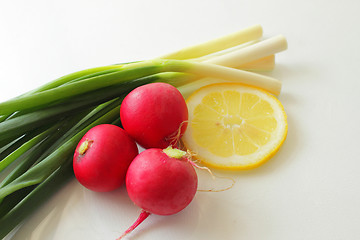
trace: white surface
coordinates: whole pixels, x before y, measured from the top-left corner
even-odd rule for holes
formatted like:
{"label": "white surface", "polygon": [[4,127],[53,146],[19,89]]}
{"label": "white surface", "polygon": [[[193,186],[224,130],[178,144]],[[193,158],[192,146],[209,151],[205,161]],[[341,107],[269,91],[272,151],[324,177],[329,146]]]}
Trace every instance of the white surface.
{"label": "white surface", "polygon": [[[277,67],[271,75],[283,80],[283,90],[280,97],[288,115],[289,127],[288,138],[279,153],[265,165],[255,170],[233,173],[215,172],[219,175],[231,176],[237,181],[233,189],[219,193],[198,193],[194,201],[185,211],[170,217],[150,216],[128,239],[237,239],[256,240],[341,239],[354,240],[360,238],[360,150],[359,146],[360,126],[360,93],[359,16],[360,2],[353,0],[337,1],[333,0],[291,1],[281,0],[163,1],[87,0],[75,1],[16,0],[0,2],[0,101],[8,99],[65,74],[92,67],[127,61],[152,58],[183,47],[226,34],[257,23],[262,24],[265,36],[286,35],[290,48],[277,56]],[[21,240],[81,239],[94,240],[116,239],[136,218],[140,211],[129,201],[124,188],[108,194],[98,194],[86,190],[73,180],[24,224],[12,239]]]}

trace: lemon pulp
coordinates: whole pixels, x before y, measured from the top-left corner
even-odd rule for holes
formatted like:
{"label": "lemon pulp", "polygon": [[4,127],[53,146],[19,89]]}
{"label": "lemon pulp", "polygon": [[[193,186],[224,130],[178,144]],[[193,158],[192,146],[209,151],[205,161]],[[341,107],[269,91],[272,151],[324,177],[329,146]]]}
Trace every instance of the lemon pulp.
{"label": "lemon pulp", "polygon": [[283,107],[279,101],[272,95],[262,90],[236,83],[221,83],[206,86],[196,91],[187,99],[187,103],[189,111],[189,121],[188,128],[182,139],[187,149],[194,153],[196,157],[204,163],[215,167],[229,169],[244,169],[256,167],[267,160],[279,149],[286,137],[287,131],[287,124],[286,115]]}

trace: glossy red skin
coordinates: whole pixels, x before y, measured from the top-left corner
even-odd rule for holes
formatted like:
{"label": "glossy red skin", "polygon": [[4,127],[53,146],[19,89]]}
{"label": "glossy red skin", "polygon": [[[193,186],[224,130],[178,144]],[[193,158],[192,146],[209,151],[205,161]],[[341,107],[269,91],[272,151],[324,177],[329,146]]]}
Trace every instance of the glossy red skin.
{"label": "glossy red skin", "polygon": [[[138,149],[134,140],[121,128],[117,126],[108,124],[102,124],[90,129],[83,137],[76,148],[73,159],[73,167],[75,175],[79,182],[88,189],[99,192],[106,192],[114,190],[124,184],[127,170],[131,162],[136,156],[138,153]],[[86,152],[82,155],[79,153],[79,149],[82,143],[87,140],[90,141],[90,145]]]}
{"label": "glossy red skin", "polygon": [[132,162],[128,170],[126,178],[126,185],[129,197],[139,207],[148,212],[159,215],[172,215],[184,209],[193,199],[197,190],[197,186],[198,182],[197,175],[193,167],[186,158],[181,159],[171,158],[160,149],[151,148],[141,152]]}
{"label": "glossy red skin", "polygon": [[[163,149],[171,145],[175,146],[177,142],[186,130],[188,117],[188,112],[186,103],[182,95],[176,88],[169,84],[163,83],[153,83],[141,86],[135,89],[127,95],[122,103],[120,110],[120,117],[124,128],[143,148],[159,148]],[[180,126],[181,128],[180,133],[174,142],[170,139],[179,132]]]}

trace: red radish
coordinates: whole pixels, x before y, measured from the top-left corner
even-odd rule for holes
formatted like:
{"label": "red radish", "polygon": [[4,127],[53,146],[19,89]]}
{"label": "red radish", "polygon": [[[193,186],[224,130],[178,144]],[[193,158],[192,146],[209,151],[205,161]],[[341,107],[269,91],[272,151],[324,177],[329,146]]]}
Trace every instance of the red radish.
{"label": "red radish", "polygon": [[154,148],[145,150],[134,159],[129,168],[126,177],[126,186],[130,199],[143,210],[137,220],[119,239],[133,230],[151,214],[164,215],[171,215],[177,213],[190,204],[194,197],[197,190],[197,186],[198,182],[197,175],[191,163],[185,156],[185,152],[180,150],[169,147],[163,150]]}
{"label": "red radish", "polygon": [[73,167],[75,175],[79,182],[88,189],[99,192],[105,192],[114,190],[122,185],[125,181],[126,173],[131,161],[135,158],[138,153],[138,149],[134,140],[121,128],[117,126],[109,124],[103,124],[94,127],[87,132],[79,142],[74,154],[73,161]]}
{"label": "red radish", "polygon": [[141,86],[135,89],[126,96],[122,103],[120,110],[120,117],[124,128],[139,144],[145,148],[159,148],[164,149],[170,145],[175,146],[185,131],[187,126],[188,112],[186,103],[182,95],[176,88],[169,84],[165,83],[153,83]]}

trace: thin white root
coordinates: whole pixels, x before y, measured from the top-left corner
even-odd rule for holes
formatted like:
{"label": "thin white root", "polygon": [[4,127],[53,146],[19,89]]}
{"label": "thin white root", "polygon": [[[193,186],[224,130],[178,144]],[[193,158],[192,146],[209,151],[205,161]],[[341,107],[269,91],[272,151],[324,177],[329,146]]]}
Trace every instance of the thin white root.
{"label": "thin white root", "polygon": [[180,143],[180,140],[182,135],[182,131],[185,124],[188,124],[188,120],[181,122],[181,124],[180,124],[178,129],[172,134],[168,136],[165,140],[170,143],[171,146],[175,146]]}
{"label": "thin white root", "polygon": [[186,157],[191,165],[195,168],[201,170],[207,171],[209,173],[213,180],[216,180],[216,178],[223,179],[227,179],[231,181],[232,182],[231,185],[225,188],[219,189],[199,189],[196,191],[203,192],[222,192],[230,189],[234,186],[236,182],[233,178],[227,177],[223,177],[217,176],[207,167],[203,166],[199,166],[193,159],[195,159],[192,157],[196,156],[196,154],[188,150],[185,152],[187,152]]}
{"label": "thin white root", "polygon": [[208,167],[202,167],[198,165],[193,161],[189,159],[189,161],[191,164],[192,165],[196,168],[198,169],[205,170],[208,172],[209,172],[209,173],[214,180],[215,178],[215,176],[214,175]]}
{"label": "thin white root", "polygon": [[216,190],[217,189],[199,189],[196,191],[203,192],[221,192],[229,190],[235,185],[236,181],[233,179],[229,177],[224,177],[214,176],[217,178],[223,179],[227,179],[231,181],[233,183],[230,186],[225,188]]}

